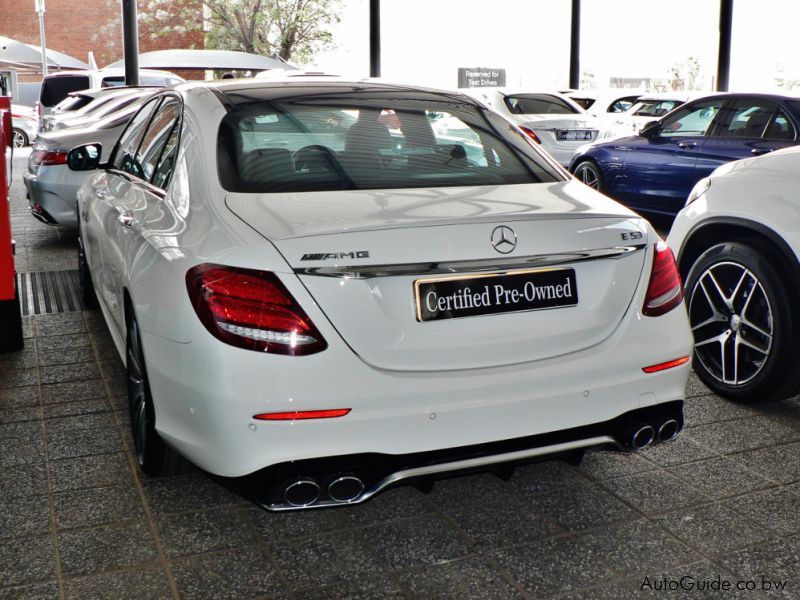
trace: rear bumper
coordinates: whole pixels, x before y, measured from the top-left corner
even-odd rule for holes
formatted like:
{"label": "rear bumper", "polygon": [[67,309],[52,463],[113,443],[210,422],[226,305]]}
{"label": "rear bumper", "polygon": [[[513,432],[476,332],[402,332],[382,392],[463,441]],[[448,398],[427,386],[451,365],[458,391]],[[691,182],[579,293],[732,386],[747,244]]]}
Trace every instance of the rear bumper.
{"label": "rear bumper", "polygon": [[[276,465],[230,483],[267,509],[273,511],[283,511],[362,503],[387,488],[404,481],[438,477],[455,473],[489,469],[504,464],[511,466],[545,457],[580,451],[592,447],[608,447],[627,450],[637,450],[634,434],[649,425],[656,433],[652,441],[647,440],[642,446],[671,440],[683,426],[683,401],[674,401],[656,406],[633,410],[611,420],[562,431],[466,447],[402,455],[363,454],[293,462]],[[287,491],[297,481],[312,482],[319,488],[318,498],[308,503],[293,501]],[[335,482],[344,477],[359,481],[362,492],[354,490],[351,498],[336,497]]]}
{"label": "rear bumper", "polygon": [[[165,440],[201,468],[220,476],[239,477],[284,463],[331,457],[370,454],[398,456],[474,446],[565,431],[611,421],[638,409],[656,410],[663,404],[683,400],[690,364],[651,374],[643,373],[642,368],[691,354],[692,341],[683,307],[657,318],[633,316],[606,341],[594,347],[565,356],[508,366],[457,371],[423,372],[384,371],[368,366],[343,344],[334,344],[319,354],[302,357],[271,356],[225,346],[203,331],[194,343],[180,344],[143,330],[143,342],[156,409],[156,426]],[[299,421],[258,421],[252,416],[267,412],[351,408],[345,417]],[[336,334],[326,330],[322,334],[331,342]],[[589,436],[614,434],[603,431]]]}
{"label": "rear bumper", "polygon": [[[61,182],[56,178],[49,176],[45,178],[40,175],[26,171],[23,175],[24,184],[28,192],[28,198],[33,216],[44,223],[61,225],[73,229],[77,228],[76,188],[73,184]],[[66,165],[62,168],[66,171]]]}

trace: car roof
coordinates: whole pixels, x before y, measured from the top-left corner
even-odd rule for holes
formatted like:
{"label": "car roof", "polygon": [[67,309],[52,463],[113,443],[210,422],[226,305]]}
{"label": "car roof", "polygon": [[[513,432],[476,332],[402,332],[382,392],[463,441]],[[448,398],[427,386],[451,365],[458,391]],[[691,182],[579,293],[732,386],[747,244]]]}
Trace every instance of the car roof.
{"label": "car roof", "polygon": [[208,89],[220,96],[227,104],[236,105],[250,102],[276,100],[300,95],[345,94],[356,92],[390,93],[394,92],[415,93],[421,95],[451,96],[455,100],[477,106],[483,106],[480,102],[460,92],[396,83],[372,80],[347,80],[335,77],[323,78],[309,78],[297,77],[284,80],[255,79],[221,80],[210,82],[188,82],[169,88],[184,94],[199,88]]}

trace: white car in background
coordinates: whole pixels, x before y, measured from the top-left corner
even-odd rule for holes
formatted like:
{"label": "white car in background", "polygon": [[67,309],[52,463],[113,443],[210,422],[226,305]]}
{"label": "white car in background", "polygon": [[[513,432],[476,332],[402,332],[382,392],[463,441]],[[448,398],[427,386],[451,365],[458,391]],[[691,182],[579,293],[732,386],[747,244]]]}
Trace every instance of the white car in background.
{"label": "white car in background", "polygon": [[29,107],[17,104],[11,104],[12,128],[12,143],[15,148],[20,148],[29,145],[35,137],[38,129],[38,124],[35,110]]}
{"label": "white car in background", "polygon": [[140,93],[135,102],[114,113],[99,120],[87,127],[77,127],[38,134],[27,164],[27,169],[23,174],[23,179],[27,192],[31,213],[37,220],[50,225],[59,225],[72,229],[78,228],[76,204],[77,191],[88,177],[89,173],[72,171],[67,167],[67,154],[73,147],[92,142],[101,144],[104,149],[101,159],[106,160],[111,149],[127,124],[146,97],[155,92],[155,88],[147,92]]}
{"label": "white car in background", "polygon": [[646,90],[641,90],[620,88],[605,90],[584,90],[570,91],[565,94],[593,116],[604,118],[622,113],[629,109]]}
{"label": "white car in background", "polygon": [[515,122],[535,143],[540,144],[547,151],[563,166],[568,166],[575,151],[582,146],[600,139],[605,136],[605,127],[603,121],[589,114],[575,102],[566,96],[557,92],[543,92],[517,91],[504,88],[471,88],[462,91],[477,98],[487,106]]}
{"label": "white car in background", "polygon": [[761,156],[728,163],[697,183],[673,224],[667,240],[676,253],[685,282],[685,291],[689,317],[695,338],[694,369],[706,385],[716,393],[737,401],[755,401],[786,398],[800,391],[800,370],[797,366],[797,341],[800,337],[800,200],[800,147],[792,147]]}
{"label": "white car in background", "polygon": [[42,132],[56,131],[73,127],[88,127],[99,120],[132,104],[140,97],[151,94],[159,88],[120,87],[122,88],[115,88],[110,92],[98,96],[77,110],[65,110],[42,117],[43,122],[40,128]]}
{"label": "white car in background", "polygon": [[692,343],[673,255],[645,219],[571,178],[508,121],[466,95],[383,83],[332,79],[310,83],[301,78],[291,81],[194,82],[157,93],[131,121],[105,164],[97,144],[74,148],[67,157],[71,168],[96,171],[78,193],[81,265],[84,300],[96,298],[127,371],[129,403],[137,461],[151,475],[168,473],[175,450],[212,474],[258,481],[262,506],[278,510],[360,503],[394,482],[605,445],[638,448],[674,437],[679,432]]}
{"label": "white car in background", "polygon": [[672,110],[684,104],[693,98],[709,94],[704,94],[681,92],[653,94],[642,95],[637,101],[621,114],[615,115],[612,121],[614,134],[620,136],[638,135],[639,131],[647,124],[662,117]]}

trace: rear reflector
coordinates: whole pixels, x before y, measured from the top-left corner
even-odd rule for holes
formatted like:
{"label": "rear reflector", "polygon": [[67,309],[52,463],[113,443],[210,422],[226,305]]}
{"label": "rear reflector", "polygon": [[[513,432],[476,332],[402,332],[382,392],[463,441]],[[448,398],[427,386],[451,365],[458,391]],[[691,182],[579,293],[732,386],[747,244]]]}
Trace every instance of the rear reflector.
{"label": "rear reflector", "polygon": [[645,373],[653,373],[676,367],[685,364],[689,361],[689,357],[685,356],[680,358],[650,366],[646,367],[642,369]]}
{"label": "rear reflector", "polygon": [[642,312],[646,316],[660,316],[680,305],[683,299],[683,289],[681,280],[672,251],[663,240],[659,239],[655,247],[652,269]]}
{"label": "rear reflector", "polygon": [[340,417],[348,414],[352,410],[349,408],[343,409],[314,410],[306,411],[294,411],[286,412],[264,413],[254,415],[253,418],[257,420],[267,420],[271,421],[319,419]]}
{"label": "rear reflector", "polygon": [[288,355],[304,355],[316,353],[327,348],[327,344],[313,323],[275,273],[203,263],[191,269],[186,274],[187,289],[193,306],[202,323],[210,333],[225,343],[246,349]]}
{"label": "rear reflector", "polygon": [[537,144],[541,144],[541,142],[537,135],[533,130],[529,128],[524,126],[520,126],[520,129],[532,140]]}

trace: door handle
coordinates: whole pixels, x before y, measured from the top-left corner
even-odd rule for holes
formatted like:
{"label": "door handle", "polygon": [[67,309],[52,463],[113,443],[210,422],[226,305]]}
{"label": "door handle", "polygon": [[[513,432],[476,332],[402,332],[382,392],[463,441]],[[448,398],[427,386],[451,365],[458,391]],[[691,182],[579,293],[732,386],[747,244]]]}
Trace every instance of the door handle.
{"label": "door handle", "polygon": [[695,142],[679,142],[677,147],[684,149],[691,149],[695,147],[696,147],[697,143]]}
{"label": "door handle", "polygon": [[750,153],[754,156],[759,156],[773,151],[773,149],[771,148],[753,148]]}
{"label": "door handle", "polygon": [[130,228],[136,223],[136,219],[131,211],[125,211],[118,215],[117,220],[122,226],[126,228]]}

